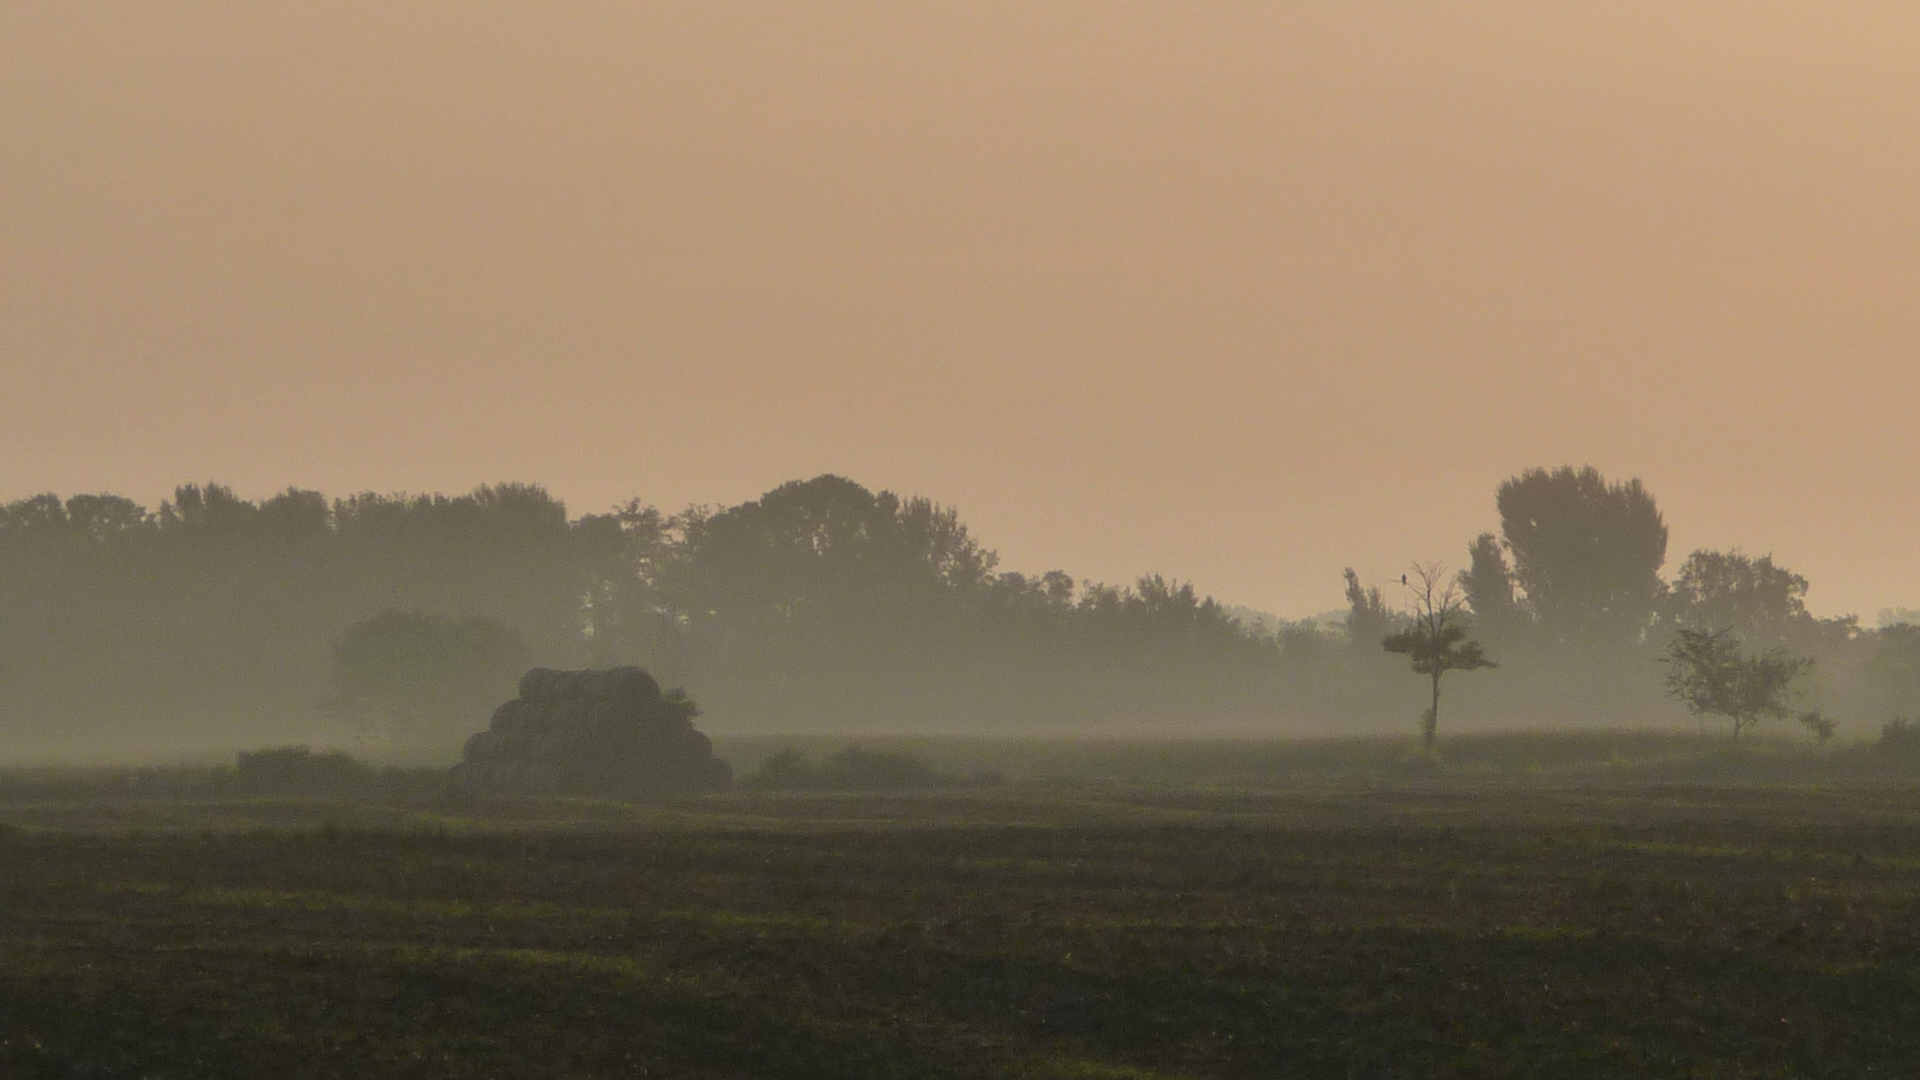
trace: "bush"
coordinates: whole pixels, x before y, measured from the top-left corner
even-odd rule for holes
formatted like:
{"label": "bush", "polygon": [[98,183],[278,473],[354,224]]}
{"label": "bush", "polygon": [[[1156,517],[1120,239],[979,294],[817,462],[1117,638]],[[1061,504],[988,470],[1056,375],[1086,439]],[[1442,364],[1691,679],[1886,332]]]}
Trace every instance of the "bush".
{"label": "bush", "polygon": [[904,752],[870,751],[854,746],[835,754],[818,765],[812,764],[790,746],[769,757],[757,772],[745,779],[743,787],[764,790],[860,791],[923,789],[955,786],[960,780],[936,769],[929,762]]}
{"label": "bush", "polygon": [[1838,722],[1816,710],[1802,712],[1797,719],[1814,739],[1817,747],[1825,747],[1833,738],[1838,728]]}
{"label": "bush", "polygon": [[364,790],[373,783],[376,773],[371,766],[341,751],[316,752],[306,745],[273,747],[240,752],[237,757],[235,775],[238,785],[246,791],[261,794],[288,795],[332,794]]}
{"label": "bush", "polygon": [[1895,717],[1883,726],[1879,740],[1875,745],[1877,750],[1907,756],[1920,757],[1920,720]]}

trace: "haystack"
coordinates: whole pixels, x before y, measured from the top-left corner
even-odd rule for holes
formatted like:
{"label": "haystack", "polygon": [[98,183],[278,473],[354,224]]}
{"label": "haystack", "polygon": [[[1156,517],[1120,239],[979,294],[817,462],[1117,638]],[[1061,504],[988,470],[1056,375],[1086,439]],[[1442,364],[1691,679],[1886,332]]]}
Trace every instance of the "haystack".
{"label": "haystack", "polygon": [[519,680],[519,696],[497,708],[487,729],[470,736],[455,774],[462,787],[477,792],[544,794],[643,795],[721,790],[732,782],[729,766],[713,755],[711,741],[691,725],[699,709],[682,692],[663,693],[651,675],[636,666],[584,671],[530,670]]}

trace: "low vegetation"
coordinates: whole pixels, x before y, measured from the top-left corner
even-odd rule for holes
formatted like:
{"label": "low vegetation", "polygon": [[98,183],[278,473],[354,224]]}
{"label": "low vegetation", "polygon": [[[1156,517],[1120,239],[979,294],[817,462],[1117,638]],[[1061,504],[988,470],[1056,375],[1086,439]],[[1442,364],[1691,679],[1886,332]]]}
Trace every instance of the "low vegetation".
{"label": "low vegetation", "polygon": [[929,762],[906,751],[868,750],[856,745],[836,752],[818,764],[811,763],[790,745],[766,759],[757,772],[746,778],[742,785],[750,790],[785,791],[860,791],[925,790],[952,787],[965,783],[990,784],[1001,781],[998,772],[980,769],[965,779],[940,771]]}
{"label": "low vegetation", "polygon": [[[1328,783],[1349,784],[1395,783],[1428,772],[1443,780],[1494,780],[1512,785],[1634,781],[1653,783],[1898,783],[1920,778],[1920,724],[1896,719],[1875,740],[1846,742],[1805,737],[1783,726],[1733,744],[1721,729],[1703,725],[1698,731],[1645,730],[1537,731],[1463,734],[1440,740],[1436,753],[1424,754],[1416,737],[1349,737],[1301,740],[1199,738],[1184,740],[1014,739],[914,736],[740,736],[716,739],[716,753],[730,761],[745,786],[779,790],[873,790],[937,786],[962,780],[1234,789]],[[819,774],[847,775],[830,764],[852,750],[856,762],[902,756],[918,762],[897,767],[898,775],[932,778],[936,783],[819,783]]]}

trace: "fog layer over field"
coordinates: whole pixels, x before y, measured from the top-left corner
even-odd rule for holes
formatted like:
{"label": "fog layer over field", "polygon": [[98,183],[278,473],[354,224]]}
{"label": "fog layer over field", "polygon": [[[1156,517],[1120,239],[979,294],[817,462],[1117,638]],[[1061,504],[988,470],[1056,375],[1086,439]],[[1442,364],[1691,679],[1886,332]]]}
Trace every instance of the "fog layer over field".
{"label": "fog layer over field", "polygon": [[[272,740],[298,739],[426,760],[449,760],[528,666],[642,665],[701,704],[701,728],[722,735],[804,732],[1136,737],[1295,736],[1413,731],[1431,687],[1381,641],[1406,625],[1409,589],[1347,574],[1349,609],[1336,620],[1248,623],[1180,581],[1150,575],[1120,585],[1002,567],[953,509],[822,475],[735,506],[666,514],[637,500],[616,513],[574,516],[537,486],[504,484],[457,496],[326,496],[298,489],[251,501],[217,485],[184,487],[154,512],[116,496],[45,496],[12,502],[0,514],[0,723],[8,759],[167,757]],[[1904,624],[1875,630],[1805,612],[1806,580],[1764,557],[1702,550],[1668,567],[1665,523],[1650,491],[1582,469],[1526,470],[1493,493],[1488,534],[1442,545],[1462,555],[1438,580],[1461,593],[1464,624],[1498,666],[1447,676],[1440,732],[1571,725],[1695,727],[1663,693],[1661,652],[1679,629],[1737,632],[1752,650],[1778,649],[1815,659],[1797,703],[1833,714],[1852,735],[1920,707],[1917,636]]]}

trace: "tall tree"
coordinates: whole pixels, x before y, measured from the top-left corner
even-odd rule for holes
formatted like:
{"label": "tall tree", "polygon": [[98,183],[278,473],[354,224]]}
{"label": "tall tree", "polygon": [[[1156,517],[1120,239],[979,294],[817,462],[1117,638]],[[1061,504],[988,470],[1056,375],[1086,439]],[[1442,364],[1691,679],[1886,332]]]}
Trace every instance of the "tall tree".
{"label": "tall tree", "polygon": [[681,523],[634,498],[611,514],[585,516],[572,527],[587,570],[580,613],[588,663],[594,667],[636,662],[671,683],[685,680],[684,644],[679,633],[679,614],[656,586],[668,573],[668,564],[674,556],[673,540]]}
{"label": "tall tree", "polygon": [[1595,468],[1530,469],[1500,485],[1496,498],[1505,542],[1513,557],[1513,577],[1525,593],[1526,604],[1544,631],[1563,641],[1591,644],[1621,644],[1638,640],[1650,622],[1665,586],[1658,573],[1665,557],[1668,531],[1653,498],[1637,479],[1610,484]]}
{"label": "tall tree", "polygon": [[782,485],[752,502],[686,519],[682,551],[660,583],[664,597],[685,615],[697,666],[737,693],[710,693],[717,709],[732,707],[815,722],[846,722],[838,716],[855,700],[874,714],[919,707],[953,676],[967,593],[983,589],[995,557],[976,543],[954,512],[926,501],[871,491],[844,477],[825,475]]}
{"label": "tall tree", "polygon": [[1348,566],[1343,572],[1345,595],[1349,609],[1346,618],[1346,627],[1350,643],[1359,649],[1372,649],[1372,643],[1379,640],[1393,629],[1395,620],[1379,586],[1363,586],[1355,570]]}
{"label": "tall tree", "polygon": [[1497,640],[1510,638],[1523,626],[1526,615],[1517,602],[1514,581],[1504,551],[1495,535],[1489,532],[1479,535],[1469,549],[1470,567],[1460,572],[1457,582],[1473,615],[1475,628],[1484,637]]}
{"label": "tall tree", "polygon": [[672,572],[667,585],[691,609],[729,623],[732,632],[767,631],[783,637],[801,626],[847,633],[886,632],[885,622],[949,602],[951,588],[982,585],[994,563],[994,553],[978,547],[954,512],[922,499],[902,500],[891,492],[874,493],[843,477],[825,475],[782,485],[758,499],[711,515],[695,515],[685,526],[685,558]]}
{"label": "tall tree", "polygon": [[1440,563],[1413,566],[1405,581],[1412,594],[1410,606],[1411,626],[1384,638],[1382,645],[1386,652],[1409,655],[1413,672],[1428,676],[1431,684],[1431,704],[1422,714],[1423,749],[1431,753],[1436,732],[1442,678],[1447,671],[1466,671],[1497,666],[1486,656],[1480,644],[1467,638],[1465,598]]}

